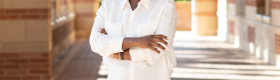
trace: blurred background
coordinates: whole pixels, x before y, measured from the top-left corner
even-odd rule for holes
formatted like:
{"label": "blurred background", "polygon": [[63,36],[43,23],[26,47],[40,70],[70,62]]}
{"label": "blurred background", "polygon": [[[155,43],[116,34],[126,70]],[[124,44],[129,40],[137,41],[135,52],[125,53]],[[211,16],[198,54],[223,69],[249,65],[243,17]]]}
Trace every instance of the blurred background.
{"label": "blurred background", "polygon": [[[176,0],[175,3],[177,10],[178,18],[177,29],[174,42],[174,46],[178,64],[171,76],[172,80],[280,80],[280,4],[280,0]],[[97,10],[101,4],[99,0],[0,0],[0,80],[105,80],[108,74],[108,70],[103,64],[102,57],[91,51],[88,40]]]}

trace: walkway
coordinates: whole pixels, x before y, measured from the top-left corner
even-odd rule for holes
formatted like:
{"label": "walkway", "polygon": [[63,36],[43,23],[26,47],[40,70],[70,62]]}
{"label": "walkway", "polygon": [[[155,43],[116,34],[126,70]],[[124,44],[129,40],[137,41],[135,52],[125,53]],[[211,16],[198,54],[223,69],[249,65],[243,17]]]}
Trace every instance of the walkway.
{"label": "walkway", "polygon": [[[223,42],[216,37],[198,37],[192,36],[185,32],[177,32],[175,42],[174,40],[175,51],[177,59],[178,64],[176,68],[174,68],[174,72],[172,75],[172,80],[280,80],[280,70],[273,66],[267,64],[263,61],[259,60],[247,53],[236,49],[233,45]],[[89,45],[87,40],[81,40],[76,42],[75,46],[61,59],[54,67],[54,74],[55,80],[106,80],[106,75],[107,77],[108,72],[106,68],[102,63],[102,58],[98,54],[91,52]]]}

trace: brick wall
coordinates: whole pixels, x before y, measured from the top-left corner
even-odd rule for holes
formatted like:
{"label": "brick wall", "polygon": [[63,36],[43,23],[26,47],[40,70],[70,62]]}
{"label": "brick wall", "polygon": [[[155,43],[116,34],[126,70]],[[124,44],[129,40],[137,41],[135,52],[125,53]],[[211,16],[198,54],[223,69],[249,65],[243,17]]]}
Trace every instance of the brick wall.
{"label": "brick wall", "polygon": [[257,0],[246,0],[245,5],[245,11],[244,9],[245,13],[245,17],[248,19],[256,20],[254,19],[256,19],[255,15],[256,15],[258,10],[256,9],[258,9],[256,5],[257,5]]}
{"label": "brick wall", "polygon": [[235,25],[234,21],[229,21],[229,30],[230,34],[234,35]]}
{"label": "brick wall", "polygon": [[280,2],[278,1],[272,1],[271,4],[271,8],[278,9],[280,9]]}
{"label": "brick wall", "polygon": [[245,12],[246,0],[237,0],[236,3],[236,7],[235,8],[237,17],[238,16],[244,17],[245,16]]}
{"label": "brick wall", "polygon": [[0,80],[50,80],[51,68],[51,63],[49,62],[50,58],[49,53],[0,53]]}
{"label": "brick wall", "polygon": [[271,3],[271,24],[273,25],[280,26],[279,19],[280,21],[280,15],[279,17],[280,11],[280,1],[278,0],[272,0]]}
{"label": "brick wall", "polygon": [[246,5],[251,6],[256,6],[257,5],[257,1],[255,0],[246,0]]}
{"label": "brick wall", "polygon": [[183,31],[190,31],[191,29],[191,4],[189,3],[186,4],[182,3],[175,3],[175,4],[177,11],[177,18],[178,16],[177,21],[177,25],[176,30]]}
{"label": "brick wall", "polygon": [[50,20],[50,10],[48,6],[48,0],[0,0],[0,80],[50,80],[52,71],[51,68],[51,36],[50,34],[51,28],[49,20]]}
{"label": "brick wall", "polygon": [[[237,39],[241,41],[236,41],[239,46],[239,48],[246,51],[251,53],[261,59],[268,62],[269,64],[276,65],[279,67],[279,57],[277,57],[280,53],[280,24],[279,22],[280,18],[280,0],[236,0],[236,6],[232,6],[235,7],[230,9],[232,9],[236,8],[237,11],[244,12],[244,16],[240,16],[238,15],[236,16],[231,14],[229,9],[228,11],[227,16],[229,23],[228,28],[229,26],[229,33],[227,33],[228,41],[234,41]],[[258,9],[263,9],[264,5],[264,1],[267,2],[271,1],[271,3],[266,3],[265,6],[265,15],[270,16],[270,24],[264,25],[258,25],[261,24],[266,24],[266,23],[256,18],[256,14],[260,14],[263,13],[258,11],[262,11]],[[235,36],[238,38],[230,38],[233,36],[229,35],[230,34],[232,34],[232,22],[230,21],[233,21],[239,25],[235,25],[236,30],[237,29],[241,29],[239,31],[235,31]],[[227,1],[230,1],[226,4],[231,5],[233,4],[229,2],[231,1],[229,0]],[[245,3],[245,6],[240,6],[241,3]],[[270,6],[271,8],[268,7]],[[250,26],[245,26],[248,25]]]}
{"label": "brick wall", "polygon": [[61,26],[55,29],[54,29],[52,33],[54,34],[52,34],[53,38],[53,46],[57,45],[59,43],[64,40],[67,36],[71,34],[74,29],[74,23],[73,22],[69,22],[69,23],[64,24]]}
{"label": "brick wall", "polygon": [[52,45],[53,49],[52,54],[52,60],[53,64],[54,64],[61,59],[58,58],[64,55],[61,54],[74,43],[75,39],[75,33],[74,29],[75,25],[75,16],[71,16],[74,12],[74,0],[54,0],[51,2],[52,18],[53,18],[52,21],[53,25],[52,34]]}
{"label": "brick wall", "polygon": [[257,9],[257,13],[260,14],[265,14],[265,0],[257,0],[257,5],[256,3]]}
{"label": "brick wall", "polygon": [[255,40],[255,28],[253,27],[248,27],[248,42],[253,42],[254,44]]}
{"label": "brick wall", "polygon": [[275,52],[279,54],[280,54],[280,35],[279,34],[275,34]]}
{"label": "brick wall", "polygon": [[63,56],[63,51],[67,50],[67,48],[71,46],[74,43],[75,39],[74,23],[74,19],[73,21],[70,21],[63,24],[54,29],[53,29],[52,33],[53,37],[52,39],[53,43],[52,42],[53,46],[53,50],[52,54],[53,53],[52,55],[54,65],[57,61],[61,60],[59,58],[59,56]]}
{"label": "brick wall", "polygon": [[48,17],[48,12],[49,10],[47,8],[43,9],[45,8],[39,9],[34,8],[32,9],[0,9],[0,19],[6,19],[4,20],[9,19],[13,19],[11,20],[20,19],[47,19]]}
{"label": "brick wall", "polygon": [[[280,21],[280,15],[279,17],[280,12],[279,14],[280,10],[280,1],[278,0],[279,1],[273,0],[271,3],[272,12],[271,10],[272,24],[275,25],[280,26],[279,19]],[[275,34],[275,41],[274,39],[275,43],[275,53],[276,53],[280,54],[280,34]]]}
{"label": "brick wall", "polygon": [[265,5],[265,0],[257,0],[256,3],[257,3],[256,6],[260,6],[264,7]]}
{"label": "brick wall", "polygon": [[235,0],[227,0],[228,3],[235,3]]}

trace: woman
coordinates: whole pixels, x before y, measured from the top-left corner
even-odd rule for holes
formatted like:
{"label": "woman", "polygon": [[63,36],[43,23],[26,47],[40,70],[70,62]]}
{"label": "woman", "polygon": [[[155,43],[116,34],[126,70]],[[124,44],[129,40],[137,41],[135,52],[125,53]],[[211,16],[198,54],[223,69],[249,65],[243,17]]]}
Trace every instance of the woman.
{"label": "woman", "polygon": [[[103,61],[105,65],[109,70],[109,74],[107,80],[170,80],[170,76],[172,73],[173,69],[176,65],[176,61],[173,46],[173,42],[175,31],[177,19],[176,9],[173,0],[103,0],[102,4],[97,13],[97,16],[94,23],[90,37],[91,50],[99,54],[103,57]],[[105,29],[98,30],[103,27]]]}

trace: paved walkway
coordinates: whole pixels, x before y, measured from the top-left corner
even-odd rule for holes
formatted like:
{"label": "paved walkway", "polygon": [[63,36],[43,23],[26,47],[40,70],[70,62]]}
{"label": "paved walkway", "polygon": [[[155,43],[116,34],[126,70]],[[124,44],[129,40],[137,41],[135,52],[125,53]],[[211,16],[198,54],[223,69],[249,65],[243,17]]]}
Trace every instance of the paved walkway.
{"label": "paved walkway", "polygon": [[[198,37],[192,36],[185,32],[177,32],[176,37],[174,41],[175,51],[177,59],[178,64],[176,68],[174,68],[174,72],[171,76],[172,80],[280,80],[280,70],[273,66],[266,64],[264,61],[257,59],[249,54],[240,50],[236,49],[232,44],[228,44],[222,41],[217,37]],[[86,40],[79,40],[65,56],[54,66],[54,70],[53,72],[55,80],[106,80],[108,72],[106,68],[102,63],[102,58],[98,54],[91,52],[88,41]]]}

